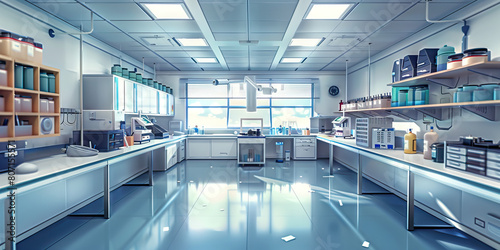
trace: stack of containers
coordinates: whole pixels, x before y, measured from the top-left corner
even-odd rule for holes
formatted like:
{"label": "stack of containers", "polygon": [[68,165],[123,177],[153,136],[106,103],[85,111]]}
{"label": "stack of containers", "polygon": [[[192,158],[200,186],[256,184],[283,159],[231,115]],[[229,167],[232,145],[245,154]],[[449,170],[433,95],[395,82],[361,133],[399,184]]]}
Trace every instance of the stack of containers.
{"label": "stack of containers", "polygon": [[0,61],[0,86],[7,86],[7,78],[6,63],[4,61]]}
{"label": "stack of containers", "polygon": [[43,54],[43,44],[35,42],[33,38],[29,37],[25,37],[5,30],[0,30],[0,54],[4,55],[11,58],[18,60],[22,60],[32,62],[34,62],[38,64],[42,64]]}

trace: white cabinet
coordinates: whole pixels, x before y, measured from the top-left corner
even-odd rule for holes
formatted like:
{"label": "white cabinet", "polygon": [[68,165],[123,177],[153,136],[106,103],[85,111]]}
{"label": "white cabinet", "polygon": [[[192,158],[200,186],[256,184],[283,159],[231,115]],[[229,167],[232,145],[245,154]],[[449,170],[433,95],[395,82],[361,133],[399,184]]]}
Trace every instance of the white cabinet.
{"label": "white cabinet", "polygon": [[212,158],[217,158],[234,159],[236,158],[237,150],[236,139],[213,139],[212,142],[211,147],[212,145],[211,154]]}
{"label": "white cabinet", "polygon": [[298,137],[294,138],[294,153],[293,158],[296,160],[316,160],[316,138],[314,137]]}
{"label": "white cabinet", "polygon": [[209,139],[204,139],[188,138],[187,141],[187,159],[210,159],[211,155],[211,140]]}
{"label": "white cabinet", "polygon": [[184,160],[185,160],[185,140],[183,140],[179,142],[178,143],[177,155],[178,157],[178,162],[180,162]]}
{"label": "white cabinet", "polygon": [[174,116],[174,109],[175,105],[174,107],[175,100],[173,95],[171,94],[167,94],[167,116]]}
{"label": "white cabinet", "polygon": [[168,107],[168,99],[167,101],[168,94],[164,92],[160,92],[159,95],[159,113],[162,115],[167,115]]}
{"label": "white cabinet", "polygon": [[177,152],[177,144],[173,144],[175,145],[168,146],[166,149],[166,152],[167,168],[168,169],[175,165],[178,161]]}
{"label": "white cabinet", "polygon": [[236,138],[188,138],[186,144],[187,142],[187,159],[237,159],[237,153]]}

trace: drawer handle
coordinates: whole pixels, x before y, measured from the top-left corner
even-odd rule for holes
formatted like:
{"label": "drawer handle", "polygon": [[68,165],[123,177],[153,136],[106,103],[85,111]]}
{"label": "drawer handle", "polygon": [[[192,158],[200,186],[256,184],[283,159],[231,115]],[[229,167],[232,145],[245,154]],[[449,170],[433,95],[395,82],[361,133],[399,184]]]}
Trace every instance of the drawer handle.
{"label": "drawer handle", "polygon": [[451,154],[447,156],[449,156],[449,158],[457,159],[460,159],[461,157],[457,155],[453,155]]}
{"label": "drawer handle", "polygon": [[448,165],[456,166],[458,167],[461,165],[458,163],[456,163],[452,161],[448,161]]}
{"label": "drawer handle", "polygon": [[489,216],[493,218],[499,222],[500,222],[500,216],[497,215],[492,213],[488,213]]}
{"label": "drawer handle", "polygon": [[454,148],[450,147],[449,146],[448,151],[461,152],[461,149],[457,148]]}

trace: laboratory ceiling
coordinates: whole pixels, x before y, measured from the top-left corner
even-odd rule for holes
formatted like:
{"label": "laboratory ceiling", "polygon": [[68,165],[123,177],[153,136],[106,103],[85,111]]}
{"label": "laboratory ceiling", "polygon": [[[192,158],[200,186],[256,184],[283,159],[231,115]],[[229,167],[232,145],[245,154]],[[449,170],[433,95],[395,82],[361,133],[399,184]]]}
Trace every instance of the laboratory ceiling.
{"label": "laboratory ceiling", "polygon": [[[27,2],[76,27],[89,30],[91,26],[90,11],[94,12],[94,30],[91,36],[131,56],[140,61],[144,60],[147,65],[165,71],[230,71],[250,70],[321,71],[344,70],[347,59],[352,65],[367,59],[369,51],[374,55],[432,24],[425,21],[425,2],[417,0],[396,1],[392,0],[259,0],[105,0],[28,0]],[[436,20],[443,19],[477,1],[471,0],[435,0],[430,3],[430,18]],[[159,19],[146,5],[155,3],[178,4],[188,13],[187,19]],[[315,4],[320,8],[328,6],[320,4],[350,4],[339,19],[307,19]],[[206,46],[185,46],[180,41],[186,38],[203,38],[206,42]],[[319,43],[312,46],[291,46],[292,39],[318,39]],[[202,62],[203,58],[215,58],[215,62],[210,63]]]}

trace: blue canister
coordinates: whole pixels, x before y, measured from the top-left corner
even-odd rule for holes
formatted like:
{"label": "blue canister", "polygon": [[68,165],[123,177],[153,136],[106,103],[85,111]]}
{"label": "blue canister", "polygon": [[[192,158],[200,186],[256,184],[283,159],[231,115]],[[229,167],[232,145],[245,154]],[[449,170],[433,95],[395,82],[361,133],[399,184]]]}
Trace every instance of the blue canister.
{"label": "blue canister", "polygon": [[412,87],[410,87],[408,91],[406,102],[406,106],[411,106],[415,105],[415,94],[416,88]]}
{"label": "blue canister", "polygon": [[453,98],[453,102],[457,103],[458,101],[458,93],[463,91],[463,87],[460,87],[456,89],[458,90],[454,93]]}
{"label": "blue canister", "polygon": [[399,90],[398,97],[398,106],[406,106],[408,93],[408,90]]}
{"label": "blue canister", "polygon": [[454,47],[453,47],[445,45],[443,47],[438,50],[436,58],[437,70],[438,71],[446,70],[447,68],[448,56],[453,55],[455,54],[455,50]]}
{"label": "blue canister", "polygon": [[153,79],[149,78],[148,80],[148,84],[147,85],[151,87],[153,87],[154,83]]}
{"label": "blue canister", "polygon": [[143,78],[142,80],[142,84],[147,85],[148,83],[148,78]]}
{"label": "blue canister", "polygon": [[489,100],[493,100],[493,94],[495,88],[500,87],[500,85],[499,85],[495,83],[490,83],[488,84],[482,84],[481,87],[485,89],[489,92],[491,93],[491,97],[492,99]]}
{"label": "blue canister", "polygon": [[48,77],[47,73],[43,72],[41,72],[40,75],[40,91],[48,92],[49,91],[48,82]]}
{"label": "blue canister", "polygon": [[165,85],[162,86],[162,91],[165,92],[166,92],[167,88],[167,86]]}
{"label": "blue canister", "polygon": [[157,81],[153,81],[153,86],[150,86],[156,89],[158,88],[158,82]]}
{"label": "blue canister", "polygon": [[166,92],[169,93],[170,93],[170,87],[167,86],[166,88]]}
{"label": "blue canister", "polygon": [[34,71],[33,67],[24,67],[24,89],[34,90]]}
{"label": "blue canister", "polygon": [[24,67],[21,65],[15,65],[15,87],[18,88],[23,88],[24,86]]}
{"label": "blue canister", "polygon": [[54,93],[56,93],[56,82],[55,75],[50,73],[48,75],[48,88],[49,92]]}
{"label": "blue canister", "polygon": [[496,100],[500,100],[500,87],[498,87],[494,89],[493,94],[493,99]]}
{"label": "blue canister", "polygon": [[427,97],[428,95],[428,89],[426,88],[420,87],[415,90],[415,105],[424,105],[428,103]]}
{"label": "blue canister", "polygon": [[472,92],[479,86],[476,85],[464,85],[463,87],[463,91],[467,91]]}
{"label": "blue canister", "polygon": [[129,78],[129,73],[128,68],[122,68],[122,77],[129,79],[127,78]]}
{"label": "blue canister", "polygon": [[122,69],[120,65],[121,64],[114,64],[114,65],[111,70],[113,75],[122,76]]}
{"label": "blue canister", "polygon": [[488,90],[482,87],[478,87],[473,91],[472,100],[473,101],[483,101],[492,100],[493,98],[493,92],[491,92]]}
{"label": "blue canister", "polygon": [[162,90],[162,88],[163,84],[161,83],[159,83],[158,86],[157,90],[158,88],[158,90]]}
{"label": "blue canister", "polygon": [[173,89],[171,88],[169,88],[169,93],[173,95]]}

